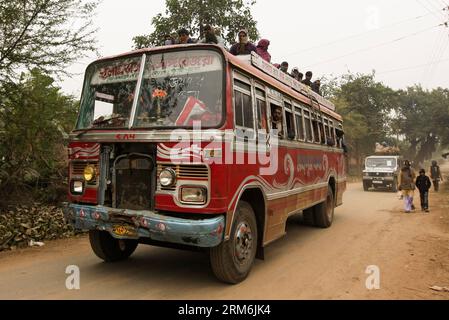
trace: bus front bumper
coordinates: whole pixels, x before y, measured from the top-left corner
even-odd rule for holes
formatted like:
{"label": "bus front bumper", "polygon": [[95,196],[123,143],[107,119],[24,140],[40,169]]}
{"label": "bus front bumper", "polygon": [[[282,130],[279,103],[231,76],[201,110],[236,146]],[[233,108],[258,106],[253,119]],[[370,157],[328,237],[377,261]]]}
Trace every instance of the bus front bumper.
{"label": "bus front bumper", "polygon": [[184,219],[157,214],[151,211],[138,211],[108,208],[103,206],[94,206],[71,204],[66,203],[63,208],[64,216],[67,222],[72,225],[75,229],[84,231],[93,230],[107,231],[116,239],[137,239],[145,238],[161,242],[179,244],[197,247],[208,248],[216,247],[224,241],[225,219],[224,215],[200,220]]}

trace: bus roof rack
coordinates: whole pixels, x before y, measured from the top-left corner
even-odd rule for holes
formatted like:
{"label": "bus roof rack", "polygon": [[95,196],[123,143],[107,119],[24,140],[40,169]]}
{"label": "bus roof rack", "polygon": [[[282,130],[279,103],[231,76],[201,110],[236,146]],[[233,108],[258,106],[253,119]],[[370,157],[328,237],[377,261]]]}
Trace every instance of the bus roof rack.
{"label": "bus roof rack", "polygon": [[[325,107],[330,110],[335,112],[336,108],[334,104],[321,96],[317,93],[311,90],[311,88],[298,81],[290,76],[290,75],[283,72],[270,63],[266,61],[256,53],[252,51],[250,63],[255,67],[298,92],[312,99],[317,101],[321,106]],[[247,55],[242,57],[248,57]]]}

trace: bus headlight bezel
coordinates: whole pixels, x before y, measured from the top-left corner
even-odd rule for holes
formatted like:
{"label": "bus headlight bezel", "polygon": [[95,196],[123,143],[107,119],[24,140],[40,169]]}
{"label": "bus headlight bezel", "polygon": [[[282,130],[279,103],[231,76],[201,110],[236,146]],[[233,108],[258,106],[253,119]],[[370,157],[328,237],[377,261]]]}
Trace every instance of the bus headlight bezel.
{"label": "bus headlight bezel", "polygon": [[182,186],[180,190],[180,199],[182,203],[194,205],[205,205],[207,202],[208,194],[207,190],[208,189],[203,186]]}
{"label": "bus headlight bezel", "polygon": [[175,170],[171,168],[164,168],[166,169],[162,170],[159,176],[159,181],[162,187],[167,188],[172,187],[176,184],[177,176]]}
{"label": "bus headlight bezel", "polygon": [[70,184],[70,190],[73,195],[83,195],[84,193],[85,188],[84,187],[84,182],[80,180],[72,180]]}

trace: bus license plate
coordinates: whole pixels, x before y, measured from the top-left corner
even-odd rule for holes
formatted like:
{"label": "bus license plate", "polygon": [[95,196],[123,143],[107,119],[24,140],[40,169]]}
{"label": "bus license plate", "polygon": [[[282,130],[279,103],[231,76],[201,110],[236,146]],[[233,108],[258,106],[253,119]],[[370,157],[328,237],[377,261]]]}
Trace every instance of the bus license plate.
{"label": "bus license plate", "polygon": [[121,225],[115,225],[117,226],[113,226],[112,230],[113,234],[119,237],[136,237],[137,235],[137,229],[131,226]]}

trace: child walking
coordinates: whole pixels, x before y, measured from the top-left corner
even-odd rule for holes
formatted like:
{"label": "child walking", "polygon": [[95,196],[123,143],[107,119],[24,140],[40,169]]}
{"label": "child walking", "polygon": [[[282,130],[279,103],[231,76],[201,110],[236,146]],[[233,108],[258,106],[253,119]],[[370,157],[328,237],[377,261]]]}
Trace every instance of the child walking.
{"label": "child walking", "polygon": [[420,193],[421,203],[421,207],[423,212],[429,213],[429,201],[428,199],[429,195],[429,191],[432,185],[430,179],[426,174],[425,170],[421,169],[419,173],[419,175],[416,180],[416,186],[418,189]]}

